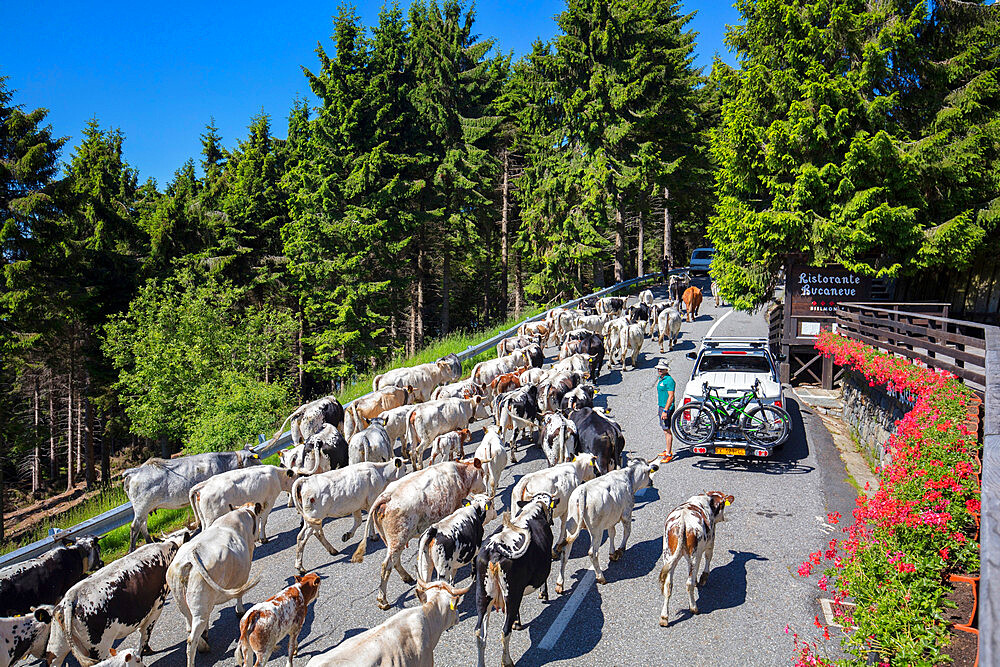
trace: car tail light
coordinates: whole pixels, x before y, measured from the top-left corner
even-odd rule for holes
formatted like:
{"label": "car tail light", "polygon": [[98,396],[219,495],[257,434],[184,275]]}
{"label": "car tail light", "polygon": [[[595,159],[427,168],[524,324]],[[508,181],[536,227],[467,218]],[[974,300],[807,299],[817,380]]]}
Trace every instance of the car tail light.
{"label": "car tail light", "polygon": [[756,449],[758,450],[754,450],[754,455],[758,457],[766,457],[770,455],[770,452],[767,450]]}
{"label": "car tail light", "polygon": [[777,400],[773,402],[776,407],[783,408],[782,402],[781,400]]}
{"label": "car tail light", "polygon": [[723,356],[724,355],[746,355],[747,353],[746,351],[736,350],[726,350],[722,351]]}
{"label": "car tail light", "polygon": [[685,405],[688,404],[691,400],[691,398],[687,397],[686,396],[683,400],[683,404]]}
{"label": "car tail light", "polygon": [[697,454],[706,454],[708,450],[704,447],[693,447],[693,452]]}

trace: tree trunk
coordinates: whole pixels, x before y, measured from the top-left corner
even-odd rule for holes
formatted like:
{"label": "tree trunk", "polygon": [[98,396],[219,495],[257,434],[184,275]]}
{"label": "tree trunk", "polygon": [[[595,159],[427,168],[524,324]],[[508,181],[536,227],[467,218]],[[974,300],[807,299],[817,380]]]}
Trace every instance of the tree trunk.
{"label": "tree trunk", "polygon": [[94,427],[92,407],[88,391],[83,399],[84,403],[84,431],[85,453],[86,458],[85,473],[86,481],[88,490],[92,490],[95,486],[96,480],[94,462],[94,444],[93,433]]}
{"label": "tree trunk", "polygon": [[101,479],[102,485],[107,485],[111,483],[110,461],[114,440],[110,426],[110,415],[106,415],[102,425],[101,450]]}
{"label": "tree trunk", "polygon": [[[508,314],[509,308],[508,279],[509,261],[508,219],[509,211],[509,171],[510,155],[508,151],[504,149],[502,157],[503,163],[501,194],[501,272],[500,299],[504,309],[504,315]],[[519,315],[520,309],[515,304],[515,310]]]}
{"label": "tree trunk", "polygon": [[450,286],[449,282],[450,278],[450,250],[446,247],[443,254],[442,275],[442,288],[441,293],[442,297],[441,320],[441,329],[440,334],[443,335],[447,334],[449,330],[450,310],[450,295],[449,290]]}
{"label": "tree trunk", "polygon": [[644,261],[644,222],[641,207],[637,214],[638,220],[638,247],[636,268],[637,270],[637,277],[643,276],[645,272]]}
{"label": "tree trunk", "polygon": [[[4,523],[3,519],[5,507],[3,502],[4,494],[4,485],[3,466],[0,464],[0,543],[5,541]],[[0,439],[0,451],[6,451],[6,444],[4,440]]]}
{"label": "tree trunk", "polygon": [[603,266],[601,261],[598,257],[593,260],[594,284],[594,288],[601,288],[605,287],[604,274]]}
{"label": "tree trunk", "polygon": [[58,470],[56,448],[56,416],[54,395],[53,378],[50,373],[48,397],[48,416],[49,438],[49,479],[50,483],[55,482]]}
{"label": "tree trunk", "polygon": [[67,490],[71,490],[75,483],[73,455],[74,442],[73,439],[73,365],[71,361],[67,385],[67,403],[66,407],[67,413]]}
{"label": "tree trunk", "polygon": [[33,397],[33,410],[34,440],[32,470],[32,497],[36,498],[40,489],[41,481],[41,444],[40,421],[40,395],[39,378],[37,374],[34,376]]}
{"label": "tree trunk", "polygon": [[424,314],[425,304],[424,283],[425,279],[424,268],[424,255],[423,250],[418,250],[417,259],[417,274],[416,297],[415,322],[413,353],[423,346],[424,334]]}
{"label": "tree trunk", "polygon": [[520,317],[524,307],[524,296],[522,274],[521,260],[520,253],[515,253],[515,259],[514,278],[515,284],[514,307],[514,312],[515,316]]}
{"label": "tree trunk", "polygon": [[674,266],[674,260],[672,246],[672,238],[673,234],[672,223],[669,207],[669,190],[664,187],[664,217],[663,240],[664,245],[663,256],[667,258],[667,262],[671,270]]}
{"label": "tree trunk", "polygon": [[77,393],[76,402],[76,460],[75,458],[77,478],[79,478],[84,470],[84,464],[83,429],[83,419],[82,400],[81,396]]}
{"label": "tree trunk", "polygon": [[622,196],[620,193],[616,196],[615,215],[615,231],[614,254],[614,279],[616,283],[624,282],[624,264],[625,226],[622,211]]}

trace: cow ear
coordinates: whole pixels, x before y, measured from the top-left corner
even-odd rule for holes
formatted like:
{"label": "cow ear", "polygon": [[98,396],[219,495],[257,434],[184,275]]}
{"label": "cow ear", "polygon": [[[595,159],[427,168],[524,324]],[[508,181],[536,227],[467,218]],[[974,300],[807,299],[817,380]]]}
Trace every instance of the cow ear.
{"label": "cow ear", "polygon": [[258,502],[259,503],[255,503],[254,508],[255,513],[259,516],[262,512],[263,508],[262,504]]}
{"label": "cow ear", "polygon": [[109,651],[110,651],[110,655],[113,657],[117,655],[117,650],[113,648],[110,648]]}
{"label": "cow ear", "polygon": [[286,476],[290,478],[294,476],[294,472],[290,469],[286,469]]}
{"label": "cow ear", "polygon": [[659,467],[660,466],[654,463],[650,467],[650,472],[652,473],[658,471]]}
{"label": "cow ear", "polygon": [[229,504],[230,511],[233,511],[237,508],[233,506],[235,505]]}
{"label": "cow ear", "polygon": [[557,497],[550,502],[550,508],[554,509],[554,508],[558,506],[561,500]]}
{"label": "cow ear", "polygon": [[399,468],[403,466],[403,461],[401,457],[395,457],[394,460],[394,464],[395,468]]}
{"label": "cow ear", "polygon": [[730,495],[726,497],[725,502],[726,507],[734,502],[734,495]]}
{"label": "cow ear", "polygon": [[522,509],[531,501],[525,501],[521,500],[516,502],[518,509]]}
{"label": "cow ear", "polygon": [[482,463],[479,458],[474,458],[473,463],[473,467],[476,469],[482,469]]}
{"label": "cow ear", "polygon": [[33,608],[32,613],[36,620],[42,623],[47,623],[51,622],[52,617],[50,611],[46,608],[43,607]]}

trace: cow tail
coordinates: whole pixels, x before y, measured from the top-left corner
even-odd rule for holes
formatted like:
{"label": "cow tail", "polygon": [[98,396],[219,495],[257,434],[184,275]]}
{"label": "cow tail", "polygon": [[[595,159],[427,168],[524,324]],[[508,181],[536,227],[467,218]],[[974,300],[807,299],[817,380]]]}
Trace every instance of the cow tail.
{"label": "cow tail", "polygon": [[189,504],[197,524],[195,528],[200,527],[203,531],[206,527],[202,517],[199,513],[198,506],[198,496],[199,494],[198,483],[189,490]]}
{"label": "cow tail", "polygon": [[254,653],[250,645],[250,636],[254,631],[256,625],[260,619],[260,613],[257,609],[251,608],[242,618],[240,624],[240,634],[235,652],[236,664],[244,667],[249,664],[250,658]]}
{"label": "cow tail", "polygon": [[568,525],[567,535],[565,541],[566,546],[563,548],[569,548],[575,541],[585,527],[584,517],[585,513],[585,494],[580,493],[573,507],[568,508],[567,514],[565,520]]}
{"label": "cow tail", "polygon": [[259,583],[261,578],[259,575],[249,582],[237,588],[231,589],[224,588],[214,580],[203,564],[197,550],[192,550],[192,564],[199,574],[211,588],[220,593],[234,598],[239,597]]}
{"label": "cow tail", "polygon": [[379,374],[374,377],[372,383],[372,391],[377,392],[379,388],[379,384],[381,379],[385,374]]}
{"label": "cow tail", "polygon": [[304,519],[305,515],[303,509],[301,494],[301,486],[305,479],[306,478],[300,478],[294,481],[290,496],[296,509]]}
{"label": "cow tail", "polygon": [[486,580],[484,588],[484,592],[492,601],[493,606],[499,611],[506,612],[506,605],[507,587],[504,575],[499,563],[491,560],[487,566]]}
{"label": "cow tail", "polygon": [[[665,555],[659,574],[659,578],[660,588],[662,589],[665,583],[666,579],[674,568],[677,562],[682,556],[686,543],[685,527],[681,524],[680,529],[680,533],[678,541],[678,547],[676,551]],[[665,551],[667,547],[667,541],[665,538],[664,544]]]}
{"label": "cow tail", "polygon": [[413,409],[407,417],[406,437],[408,446],[414,465],[416,465],[415,455],[416,457],[417,433],[415,425],[416,411]]}
{"label": "cow tail", "polygon": [[433,566],[433,560],[430,553],[431,543],[433,539],[437,534],[437,529],[432,525],[421,537],[419,542],[417,551],[418,561],[417,567],[421,579],[425,581],[431,581]]}
{"label": "cow tail", "polygon": [[367,542],[374,529],[384,541],[384,536],[382,535],[381,526],[377,518],[383,506],[388,499],[379,497],[374,502],[369,510],[364,532],[360,541],[351,559],[351,563],[362,563],[365,554]]}

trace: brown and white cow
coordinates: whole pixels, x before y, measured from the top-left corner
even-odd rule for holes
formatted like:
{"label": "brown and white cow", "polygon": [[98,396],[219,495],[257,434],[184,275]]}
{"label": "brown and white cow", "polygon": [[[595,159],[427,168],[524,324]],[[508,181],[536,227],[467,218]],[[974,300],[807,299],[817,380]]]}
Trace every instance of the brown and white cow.
{"label": "brown and white cow", "polygon": [[412,398],[410,389],[405,387],[385,386],[369,395],[355,399],[345,411],[343,435],[348,440],[356,433],[368,427],[372,419],[379,416],[384,412],[410,403]]}
{"label": "brown and white cow", "polygon": [[464,447],[471,439],[471,434],[468,428],[453,431],[437,436],[432,443],[431,449],[430,460],[431,464],[449,461],[456,461],[464,458]]}
{"label": "brown and white cow", "polygon": [[[305,620],[309,605],[317,598],[321,578],[315,573],[310,573],[303,576],[295,576],[295,583],[274,596],[251,607],[243,616],[240,622],[240,636],[235,653],[236,663],[245,667],[264,667],[279,641],[288,636],[289,640],[287,653],[288,667],[294,667],[293,660],[297,651],[299,635]],[[251,655],[255,659],[251,665]]]}
{"label": "brown and white cow", "polygon": [[497,359],[486,360],[477,364],[472,370],[471,379],[476,383],[485,387],[501,374],[508,373],[531,366],[530,358],[525,350],[514,350],[513,352]]}
{"label": "brown and white cow", "polygon": [[[381,567],[381,580],[376,602],[384,610],[390,608],[386,590],[389,577],[393,568],[397,570],[405,583],[411,584],[415,581],[403,567],[400,558],[406,545],[434,523],[454,512],[471,493],[485,493],[482,464],[477,458],[470,462],[448,462],[434,465],[411,474],[388,487],[373,503],[367,520],[366,535],[374,528],[386,545],[387,551]],[[359,563],[364,559],[367,541],[363,538],[352,558],[352,562]]]}
{"label": "brown and white cow", "polygon": [[497,343],[496,347],[497,353],[497,359],[509,354],[516,350],[525,348],[534,343],[532,338],[518,335],[513,337],[506,338]]}
{"label": "brown and white cow", "polygon": [[550,331],[549,325],[543,321],[522,322],[517,331],[519,337],[530,338],[541,344],[549,337]]}
{"label": "brown and white cow", "polygon": [[686,316],[689,323],[698,317],[698,312],[702,302],[702,291],[697,287],[691,286],[686,289],[683,294],[682,299],[687,311]]}
{"label": "brown and white cow", "polygon": [[434,667],[434,650],[443,632],[457,623],[458,619],[456,608],[460,599],[470,588],[456,589],[444,582],[428,584],[418,581],[417,596],[422,605],[398,612],[382,624],[345,640],[333,649],[310,659],[305,667],[385,667],[389,666],[422,667]]}
{"label": "brown and white cow", "polygon": [[411,459],[416,469],[420,469],[423,465],[422,461],[424,449],[430,446],[436,436],[452,431],[467,428],[470,423],[483,416],[484,407],[482,397],[476,396],[469,399],[446,399],[424,403],[417,406],[410,415],[407,436]]}
{"label": "brown and white cow", "polygon": [[413,402],[421,402],[428,399],[435,388],[440,385],[460,379],[454,374],[454,368],[450,359],[443,358],[433,362],[410,367],[394,369],[374,377],[372,386],[374,393],[385,387],[395,386],[410,389]]}
{"label": "brown and white cow", "polygon": [[484,480],[489,489],[490,497],[495,496],[500,477],[508,462],[508,457],[506,448],[501,437],[499,428],[493,425],[484,427],[484,434],[481,442],[474,453],[474,458],[479,460],[482,464],[484,472]]}
{"label": "brown and white cow", "polygon": [[691,612],[697,614],[698,610],[694,595],[697,573],[703,555],[705,559],[704,571],[697,581],[697,587],[706,584],[711,560],[714,550],[715,524],[725,521],[724,509],[734,501],[734,496],[714,491],[694,496],[671,512],[666,519],[663,543],[663,564],[660,571],[659,579],[664,599],[659,624],[664,627],[669,626],[669,599],[671,594],[673,573],[676,566],[682,557],[687,559],[689,567],[687,586]]}

